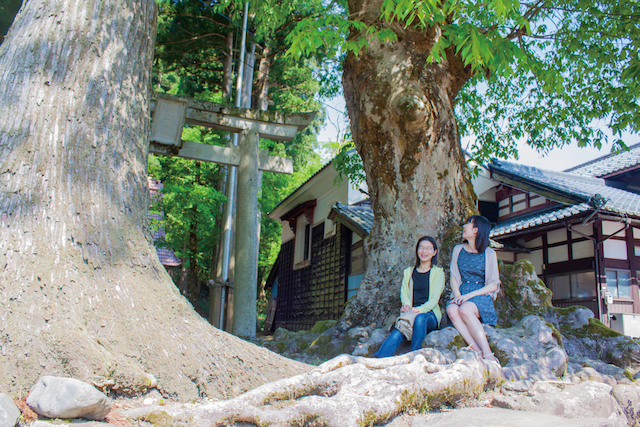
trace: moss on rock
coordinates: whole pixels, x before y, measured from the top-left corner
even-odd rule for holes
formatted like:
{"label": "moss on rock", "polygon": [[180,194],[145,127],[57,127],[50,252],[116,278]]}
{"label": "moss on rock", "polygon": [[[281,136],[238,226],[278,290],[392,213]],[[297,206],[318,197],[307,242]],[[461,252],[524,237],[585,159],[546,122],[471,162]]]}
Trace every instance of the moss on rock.
{"label": "moss on rock", "polygon": [[316,334],[320,334],[331,328],[331,327],[337,323],[337,321],[335,320],[322,320],[324,321],[319,321],[315,323],[315,324],[309,331],[309,333]]}
{"label": "moss on rock", "polygon": [[510,265],[505,265],[500,262],[500,275],[502,291],[498,296],[495,302],[496,308],[498,315],[498,324],[503,327],[507,326],[512,326],[525,316],[532,315],[539,315],[551,307],[552,293],[536,275],[533,265],[527,260],[522,260]]}

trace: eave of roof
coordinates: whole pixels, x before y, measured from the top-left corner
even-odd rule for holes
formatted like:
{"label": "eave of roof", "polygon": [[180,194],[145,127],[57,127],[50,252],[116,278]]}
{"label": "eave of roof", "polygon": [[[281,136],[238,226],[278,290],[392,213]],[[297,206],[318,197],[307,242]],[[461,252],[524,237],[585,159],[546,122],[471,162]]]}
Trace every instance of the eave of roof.
{"label": "eave of roof", "polygon": [[600,195],[606,202],[602,205],[597,207],[602,210],[635,216],[640,216],[640,195],[606,185],[605,179],[587,177],[570,173],[552,171],[495,160],[489,166],[491,178],[526,191],[530,191],[555,201],[570,205],[585,203]]}
{"label": "eave of roof", "polygon": [[612,174],[616,174],[625,170],[631,169],[640,164],[640,143],[628,147],[630,150],[617,153],[612,153],[565,170],[565,172],[586,176],[597,177],[604,177]]}
{"label": "eave of roof", "polygon": [[350,206],[344,205],[338,202],[331,209],[328,216],[328,218],[334,222],[337,215],[345,224],[348,227],[362,237],[366,236],[370,233],[373,223],[373,212],[370,206]]}

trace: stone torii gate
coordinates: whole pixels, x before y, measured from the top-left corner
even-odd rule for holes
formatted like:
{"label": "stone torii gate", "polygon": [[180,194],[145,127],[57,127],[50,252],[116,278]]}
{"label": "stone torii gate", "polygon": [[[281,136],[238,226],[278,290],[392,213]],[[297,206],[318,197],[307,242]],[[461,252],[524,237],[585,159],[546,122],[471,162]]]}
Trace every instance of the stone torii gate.
{"label": "stone torii gate", "polygon": [[[290,141],[314,119],[316,113],[286,113],[238,108],[194,99],[157,93],[151,104],[153,119],[150,141],[150,153],[174,156],[229,165],[238,167],[235,260],[233,311],[233,335],[255,338],[257,314],[257,279],[259,214],[258,197],[260,182],[259,171],[292,174],[293,162],[288,158],[269,156],[266,150],[259,151],[259,137],[280,141]],[[238,147],[222,147],[181,140],[182,130],[185,123],[199,125],[240,134]]]}

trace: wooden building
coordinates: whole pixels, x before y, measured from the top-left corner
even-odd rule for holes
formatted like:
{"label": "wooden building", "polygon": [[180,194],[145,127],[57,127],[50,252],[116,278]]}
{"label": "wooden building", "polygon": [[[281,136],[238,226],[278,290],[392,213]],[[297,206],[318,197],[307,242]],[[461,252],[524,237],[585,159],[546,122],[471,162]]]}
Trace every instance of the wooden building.
{"label": "wooden building", "polygon": [[373,217],[367,196],[361,191],[366,185],[356,188],[345,178],[339,186],[333,186],[338,173],[329,162],[319,171],[276,206],[270,217],[282,223],[282,246],[276,262],[267,280],[267,287],[271,287],[272,298],[265,328],[268,332],[278,326],[293,330],[309,329],[319,320],[337,319],[343,312],[345,303],[359,286],[364,270],[364,256],[363,239],[370,231]]}
{"label": "wooden building", "polygon": [[522,250],[498,251],[499,258],[506,262],[524,259],[531,261],[540,277],[553,292],[553,305],[561,307],[580,305],[590,308],[601,321],[632,336],[640,336],[640,304],[638,290],[638,281],[640,277],[640,143],[626,152],[603,157],[563,172],[555,172],[495,160],[478,179],[475,187],[484,189],[479,195],[479,208],[496,224],[491,231],[491,239],[508,247]]}
{"label": "wooden building", "polygon": [[[490,235],[501,259],[508,264],[524,258],[531,261],[537,273],[553,292],[553,304],[560,307],[580,305],[590,308],[603,322],[629,335],[640,336],[640,305],[638,287],[640,276],[640,143],[620,154],[605,156],[564,172],[556,172],[495,160],[473,183],[478,199],[478,210],[495,224]],[[282,327],[293,330],[308,329],[318,320],[337,319],[343,312],[344,304],[356,291],[362,278],[365,254],[362,240],[371,228],[373,214],[364,194],[351,186],[346,179],[340,186],[333,186],[336,171],[328,164],[281,202],[269,216],[283,223],[281,252],[268,280],[273,291],[272,312],[268,319],[268,329]]]}

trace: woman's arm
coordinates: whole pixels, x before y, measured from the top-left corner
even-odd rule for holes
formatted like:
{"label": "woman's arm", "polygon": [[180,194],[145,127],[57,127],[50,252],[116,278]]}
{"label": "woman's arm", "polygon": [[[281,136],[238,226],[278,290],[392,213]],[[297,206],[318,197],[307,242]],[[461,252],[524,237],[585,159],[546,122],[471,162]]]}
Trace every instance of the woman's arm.
{"label": "woman's arm", "polygon": [[401,308],[401,312],[405,312],[411,310],[412,306],[412,292],[413,292],[411,284],[412,281],[411,276],[414,268],[408,268],[403,271],[403,279],[401,287],[400,296],[402,306]]}
{"label": "woman's arm", "polygon": [[450,283],[452,291],[452,299],[460,296],[459,288],[460,284],[460,275],[457,263],[459,254],[462,246],[460,245],[453,248],[452,257],[450,265]]}
{"label": "woman's arm", "polygon": [[444,289],[445,283],[444,277],[445,278],[443,270],[439,268],[434,267],[432,273],[434,274],[430,274],[429,293],[429,299],[423,304],[417,307],[420,313],[426,313],[433,310],[433,309],[439,302],[440,297]]}

